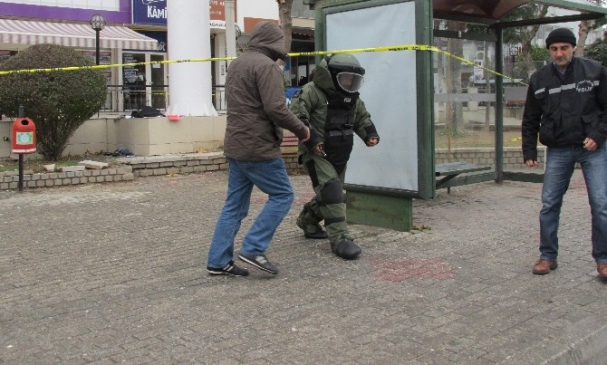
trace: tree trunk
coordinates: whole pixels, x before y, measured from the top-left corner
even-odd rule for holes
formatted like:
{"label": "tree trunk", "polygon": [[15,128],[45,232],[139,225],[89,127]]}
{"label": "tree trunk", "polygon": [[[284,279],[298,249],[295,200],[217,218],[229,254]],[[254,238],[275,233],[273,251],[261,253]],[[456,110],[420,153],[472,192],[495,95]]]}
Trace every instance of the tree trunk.
{"label": "tree trunk", "polygon": [[277,0],[278,5],[279,9],[279,18],[281,27],[284,33],[285,39],[285,48],[289,53],[291,49],[292,37],[292,16],[291,14],[292,10],[293,0]]}
{"label": "tree trunk", "polygon": [[[489,133],[490,127],[491,103],[487,101],[485,111],[485,115],[484,130]],[[484,56],[485,54],[484,63],[484,67],[489,69],[489,61],[490,63],[489,54],[489,42],[484,41]],[[486,84],[486,92],[491,94],[491,87],[489,77],[490,76],[488,71],[484,69],[484,77]]]}
{"label": "tree trunk", "polygon": [[[437,76],[438,90],[434,90],[435,93],[443,94],[446,93],[446,86],[445,79],[446,81],[445,68],[445,55],[441,53],[435,52],[432,56],[437,58]],[[443,109],[446,110],[446,105],[449,103],[439,102],[439,107],[437,111],[438,115],[438,123],[446,123],[445,114],[441,112]],[[439,49],[443,49],[443,43],[442,38],[434,38],[435,42],[435,46]]]}
{"label": "tree trunk", "polygon": [[[605,18],[601,18],[600,20],[596,20],[588,21],[590,20],[580,21],[578,35],[577,48],[575,54],[578,57],[584,57],[585,52],[585,48],[588,35],[591,31],[597,29],[602,26],[606,23]],[[605,6],[605,0],[589,0],[592,2],[601,7]]]}
{"label": "tree trunk", "polygon": [[[446,92],[449,94],[461,94],[462,92],[461,72],[462,68],[462,62],[450,56],[447,62]],[[447,103],[446,116],[447,116],[446,123],[449,133],[455,135],[458,130],[463,124],[463,110],[461,102],[452,102]],[[452,54],[463,58],[463,40],[459,39],[448,39],[447,51]],[[452,30],[461,31],[465,31],[465,23],[459,22],[450,22],[447,23],[447,29]]]}
{"label": "tree trunk", "polygon": [[[526,28],[529,30],[525,32],[521,32],[521,52],[519,58],[519,62],[521,62],[522,70],[527,76],[526,82],[529,80],[531,75],[536,71],[536,66],[533,60],[532,60],[530,51],[532,47],[532,40],[535,36],[539,28],[539,25],[535,25]],[[548,11],[549,5],[542,5],[539,11],[538,18],[545,18]]]}
{"label": "tree trunk", "polygon": [[593,29],[592,25],[590,21],[584,20],[585,21],[580,21],[578,35],[577,47],[575,53],[575,57],[584,57],[586,40],[589,32]]}

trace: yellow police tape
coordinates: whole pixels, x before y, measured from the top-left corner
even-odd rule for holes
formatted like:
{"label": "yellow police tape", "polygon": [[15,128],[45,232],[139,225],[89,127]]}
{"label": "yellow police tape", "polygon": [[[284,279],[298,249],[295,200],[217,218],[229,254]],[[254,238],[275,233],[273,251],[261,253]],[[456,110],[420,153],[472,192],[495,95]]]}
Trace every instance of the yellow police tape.
{"label": "yellow police tape", "polygon": [[[524,85],[527,85],[508,76],[491,69],[475,64],[475,63],[433,46],[427,45],[396,45],[390,46],[328,51],[316,51],[308,52],[288,53],[288,57],[321,56],[331,54],[378,52],[401,51],[428,51],[441,53],[465,63],[484,70],[495,75],[503,77]],[[4,75],[12,73],[29,73],[40,72],[69,71],[85,69],[101,69],[143,65],[168,64],[198,62],[205,62],[226,61],[235,59],[237,57],[224,57],[222,58],[201,58],[193,59],[171,60],[117,64],[111,64],[84,66],[80,66],[40,69],[29,69],[6,71],[0,71],[0,75]]]}

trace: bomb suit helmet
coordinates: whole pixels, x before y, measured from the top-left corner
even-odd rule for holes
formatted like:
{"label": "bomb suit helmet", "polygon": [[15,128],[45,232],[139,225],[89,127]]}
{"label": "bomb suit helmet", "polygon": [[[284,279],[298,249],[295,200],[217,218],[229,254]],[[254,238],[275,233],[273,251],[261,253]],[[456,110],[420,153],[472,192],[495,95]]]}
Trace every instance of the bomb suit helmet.
{"label": "bomb suit helmet", "polygon": [[364,82],[365,69],[361,66],[359,61],[352,54],[335,54],[324,57],[333,82],[333,83],[337,90],[347,93],[355,93],[359,91]]}

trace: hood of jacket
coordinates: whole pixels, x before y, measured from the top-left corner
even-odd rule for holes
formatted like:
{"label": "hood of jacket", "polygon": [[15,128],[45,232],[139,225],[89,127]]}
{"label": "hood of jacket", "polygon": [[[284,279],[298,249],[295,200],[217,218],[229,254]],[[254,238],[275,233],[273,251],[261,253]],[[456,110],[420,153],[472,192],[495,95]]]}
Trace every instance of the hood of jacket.
{"label": "hood of jacket", "polygon": [[284,33],[279,27],[279,26],[271,22],[259,22],[254,28],[251,34],[251,37],[248,43],[248,48],[262,53],[269,57],[275,61],[279,59],[286,60],[287,56],[287,53],[285,49],[285,44]]}
{"label": "hood of jacket", "polygon": [[313,80],[315,85],[325,92],[327,94],[333,94],[336,90],[332,78],[331,73],[328,68],[328,64],[325,58],[318,65],[314,72],[314,76]]}

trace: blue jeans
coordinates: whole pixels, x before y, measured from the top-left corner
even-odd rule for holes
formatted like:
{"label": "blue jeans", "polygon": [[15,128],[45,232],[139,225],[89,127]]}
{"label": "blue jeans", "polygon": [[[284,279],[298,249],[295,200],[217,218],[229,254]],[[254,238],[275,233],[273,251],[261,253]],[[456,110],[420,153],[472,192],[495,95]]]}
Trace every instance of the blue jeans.
{"label": "blue jeans", "polygon": [[558,238],[557,233],[559,225],[559,219],[564,195],[568,188],[576,161],[580,163],[585,181],[592,215],[592,255],[596,262],[607,262],[607,144],[603,143],[596,151],[587,151],[580,145],[547,149],[546,169],[544,179],[542,194],[542,207],[539,218],[540,222],[540,258],[547,260],[556,260],[558,253]]}
{"label": "blue jeans", "polygon": [[269,196],[268,200],[246,235],[240,253],[247,255],[264,254],[270,243],[276,230],[291,208],[294,198],[294,193],[282,158],[263,161],[245,161],[228,158],[229,170],[227,198],[216,225],[209,251],[207,266],[211,268],[222,268],[233,260],[235,237],[239,230],[242,221],[248,214],[252,190],[254,186]]}

